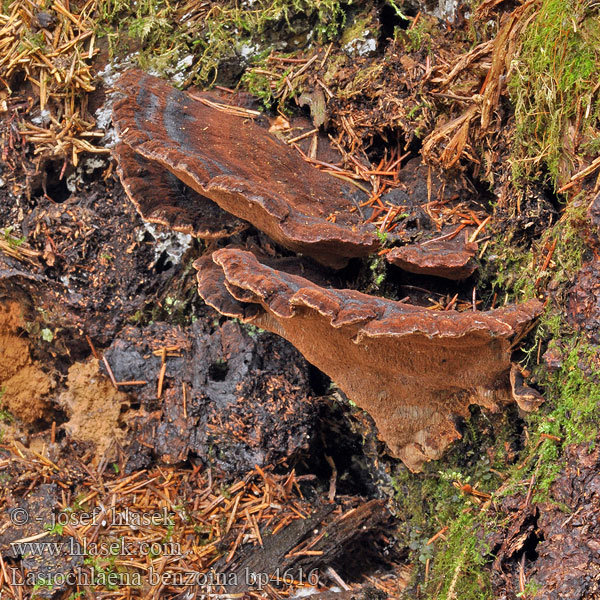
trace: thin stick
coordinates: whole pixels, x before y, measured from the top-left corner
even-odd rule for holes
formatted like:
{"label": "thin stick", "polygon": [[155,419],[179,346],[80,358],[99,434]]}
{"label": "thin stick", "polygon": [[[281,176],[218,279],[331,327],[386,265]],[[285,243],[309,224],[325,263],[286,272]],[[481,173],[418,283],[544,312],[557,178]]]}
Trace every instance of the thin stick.
{"label": "thin stick", "polygon": [[312,135],[319,132],[317,128],[315,128],[298,136],[293,138],[286,141],[286,143],[291,144],[311,136]]}
{"label": "thin stick", "polygon": [[157,398],[160,399],[162,395],[164,380],[165,375],[166,371],[166,348],[162,348],[162,355],[161,360],[162,358],[161,368],[159,373],[157,391]]}
{"label": "thin stick", "polygon": [[98,354],[92,341],[88,335],[85,336],[85,337],[88,344],[89,345],[93,355],[98,361],[100,358]]}
{"label": "thin stick", "polygon": [[463,228],[464,230],[465,224],[458,226],[458,228],[454,231],[448,234],[431,239],[421,243],[421,246],[427,245],[431,243],[448,239],[453,239]]}
{"label": "thin stick", "polygon": [[600,157],[598,157],[587,167],[572,176],[569,182],[558,190],[557,193],[562,193],[567,190],[574,186],[578,180],[583,178],[592,173],[597,169],[600,168]]}
{"label": "thin stick", "polygon": [[470,237],[468,241],[471,243],[475,242],[476,239],[478,235],[485,227],[491,219],[491,215],[490,215],[482,222],[481,223],[475,231]]}
{"label": "thin stick", "polygon": [[456,600],[455,588],[457,583],[464,564],[467,547],[465,546],[462,551],[460,556],[457,562],[457,565],[451,582],[446,595],[447,600]]}
{"label": "thin stick", "polygon": [[330,53],[333,45],[333,42],[331,42],[327,48],[324,56],[321,62],[320,67],[321,68],[323,68],[326,61],[329,56]]}
{"label": "thin stick", "polygon": [[443,537],[444,533],[448,530],[448,526],[444,526],[444,527],[431,537],[426,543],[426,545],[430,545],[435,542],[438,538]]}
{"label": "thin stick", "polygon": [[107,371],[110,379],[113,385],[118,390],[118,386],[115,377],[111,368],[105,356],[103,354],[102,359]]}
{"label": "thin stick", "polygon": [[240,117],[253,118],[263,114],[259,111],[233,106],[212,101],[192,93],[188,93],[192,98],[211,108]]}

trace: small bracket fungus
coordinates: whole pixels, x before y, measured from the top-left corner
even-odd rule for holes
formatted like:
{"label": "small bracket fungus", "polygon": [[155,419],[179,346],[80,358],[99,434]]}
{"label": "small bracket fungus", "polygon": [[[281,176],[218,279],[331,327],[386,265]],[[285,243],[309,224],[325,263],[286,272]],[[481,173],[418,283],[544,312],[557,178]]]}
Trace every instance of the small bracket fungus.
{"label": "small bracket fungus", "polygon": [[395,248],[385,255],[389,263],[411,273],[430,275],[453,280],[461,280],[470,277],[478,267],[474,259],[478,246],[477,244],[466,241],[464,235],[459,235],[449,239],[441,239],[428,242],[407,245]]}
{"label": "small bracket fungus", "polygon": [[123,142],[144,158],[161,165],[202,196],[209,198],[229,213],[252,224],[286,248],[311,257],[324,265],[336,268],[343,267],[349,258],[365,256],[376,250],[379,245],[373,225],[364,224],[357,208],[362,194],[354,187],[320,171],[308,164],[296,151],[273,136],[250,119],[215,108],[213,104],[175,89],[166,82],[138,71],[129,71],[122,76],[117,85],[126,96],[115,105],[113,120]]}
{"label": "small bracket fungus", "polygon": [[527,412],[530,412],[538,408],[544,400],[543,396],[538,392],[525,384],[525,378],[523,373],[519,366],[515,364],[511,365],[510,380],[513,397],[521,409]]}
{"label": "small bracket fungus", "polygon": [[[469,404],[478,404],[493,410],[514,399],[511,392],[511,341],[541,312],[541,304],[535,300],[486,312],[433,311],[349,290],[325,289],[301,277],[275,270],[260,263],[252,253],[234,249],[223,249],[197,260],[199,292],[206,302],[225,315],[233,316],[278,334],[290,341],[309,361],[330,376],[347,395],[374,418],[380,435],[394,455],[402,459],[411,470],[419,470],[425,461],[439,458],[450,443],[461,436],[455,425],[458,418],[469,417]],[[539,401],[526,397],[522,380],[512,384],[517,391],[516,399],[524,410],[531,410]]]}

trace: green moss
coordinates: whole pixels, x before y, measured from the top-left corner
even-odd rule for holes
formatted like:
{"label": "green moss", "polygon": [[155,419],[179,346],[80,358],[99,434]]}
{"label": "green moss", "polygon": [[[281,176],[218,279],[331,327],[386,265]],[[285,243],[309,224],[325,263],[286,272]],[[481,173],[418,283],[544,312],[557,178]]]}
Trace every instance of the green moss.
{"label": "green moss", "polygon": [[179,74],[180,83],[193,82],[206,85],[214,82],[227,61],[239,62],[243,71],[244,63],[253,62],[272,50],[277,42],[288,39],[293,49],[308,45],[311,41],[324,42],[336,36],[344,25],[346,3],[336,0],[259,0],[247,5],[231,0],[198,7],[186,6],[187,14],[177,5],[164,0],[142,0],[133,4],[120,0],[103,0],[99,7],[100,18],[98,24],[99,31],[110,36],[110,29],[128,30],[129,36],[141,43],[140,64],[146,68],[153,68],[164,74]]}
{"label": "green moss", "polygon": [[518,598],[531,599],[536,598],[538,593],[544,589],[543,585],[539,584],[534,579],[530,579],[525,585],[522,592],[517,593],[516,596]]}
{"label": "green moss", "polygon": [[[386,4],[387,4],[392,7],[398,17],[405,20],[408,20],[408,18],[402,11],[395,0],[386,0]],[[399,2],[400,5],[402,5],[402,2]]]}
{"label": "green moss", "polygon": [[[531,478],[536,476],[532,502],[552,502],[551,486],[564,466],[563,453],[565,446],[585,442],[593,444],[598,435],[600,396],[600,365],[597,349],[589,346],[582,335],[571,331],[565,324],[562,315],[549,311],[544,317],[531,343],[537,348],[539,338],[555,335],[564,349],[565,356],[562,366],[553,374],[538,366],[534,373],[538,384],[545,392],[546,401],[539,411],[525,417],[526,446],[521,453],[516,452],[524,439],[516,414],[508,413],[489,421],[484,413],[475,408],[472,418],[465,424],[463,436],[439,462],[426,464],[423,474],[413,474],[403,467],[399,468],[395,480],[397,513],[404,518],[398,533],[399,540],[410,549],[412,561],[418,564],[432,558],[429,576],[424,586],[424,568],[419,569],[416,576],[428,600],[457,598],[469,600],[492,600],[489,578],[489,567],[492,561],[486,541],[491,533],[506,527],[506,523],[461,490],[466,483],[481,492],[504,496],[519,493],[526,496]],[[448,529],[434,543],[435,553],[431,555],[431,548],[427,541],[444,527]]]}
{"label": "green moss", "polygon": [[[584,262],[586,247],[582,234],[586,220],[587,200],[580,194],[568,202],[559,221],[545,232],[530,249],[514,246],[507,235],[507,241],[495,240],[486,256],[492,259],[487,268],[492,272],[491,290],[499,296],[497,304],[507,301],[519,301],[535,297],[547,298],[546,307],[536,327],[522,344],[522,366],[532,372],[532,378],[543,391],[546,401],[539,410],[525,417],[529,442],[519,463],[521,467],[509,473],[515,484],[505,486],[505,493],[513,493],[522,482],[536,473],[535,500],[550,500],[549,489],[563,465],[561,457],[565,445],[592,441],[597,437],[600,397],[600,364],[597,358],[597,348],[591,346],[583,334],[576,331],[567,323],[564,313],[566,291]],[[553,348],[562,358],[562,366],[551,374],[539,358],[547,348]],[[553,290],[549,296],[545,295],[548,289]]]}
{"label": "green moss", "polygon": [[600,67],[600,22],[597,5],[577,0],[540,0],[533,16],[527,13],[522,17],[531,21],[521,34],[520,49],[513,63],[509,88],[515,108],[516,130],[516,142],[513,153],[513,170],[515,179],[534,178],[548,172],[553,182],[565,181],[575,168],[576,140],[586,141],[598,127],[600,118],[600,103],[597,84]]}
{"label": "green moss", "polygon": [[[489,299],[495,294],[497,298],[496,306],[509,301],[521,301],[537,297],[552,282],[553,289],[559,289],[570,283],[583,264],[584,256],[587,247],[581,233],[586,221],[587,204],[583,195],[575,197],[566,204],[560,220],[553,226],[548,228],[539,240],[529,247],[515,243],[510,232],[499,235],[490,241],[484,259],[484,265],[479,285],[481,293]],[[546,259],[551,252],[551,260],[546,266]]]}
{"label": "green moss", "polygon": [[555,313],[542,319],[536,339],[542,339],[553,330],[552,343],[562,345],[563,363],[557,371],[550,373],[543,367],[537,365],[534,369],[540,385],[545,391],[545,402],[541,409],[527,417],[527,426],[529,433],[528,451],[522,461],[525,468],[514,474],[515,482],[520,481],[531,473],[536,475],[535,501],[551,501],[550,487],[563,466],[562,459],[563,450],[567,445],[586,443],[594,444],[598,434],[598,420],[600,416],[600,366],[597,347],[591,347],[582,334],[573,332],[568,336],[569,328],[562,315]]}
{"label": "green moss", "polygon": [[[0,409],[0,422],[7,423],[5,424],[10,424],[14,421],[14,417],[12,415],[8,410],[4,409]],[[2,395],[4,390],[0,390],[0,399]]]}
{"label": "green moss", "polygon": [[[470,600],[492,599],[487,568],[490,562],[489,550],[485,541],[486,534],[499,525],[491,514],[481,509],[481,502],[460,489],[468,484],[480,492],[492,493],[502,485],[502,472],[507,473],[516,459],[515,453],[507,450],[516,446],[518,435],[515,426],[515,415],[510,413],[495,417],[493,421],[478,407],[473,407],[471,417],[465,424],[462,440],[453,445],[441,460],[426,464],[422,473],[412,474],[404,467],[399,467],[394,480],[396,492],[395,507],[402,520],[397,537],[411,552],[410,561],[419,566],[413,584],[425,589],[425,598],[439,600],[452,597]],[[431,558],[429,576],[425,585],[425,564]],[[431,544],[426,544],[440,530],[444,534]]]}
{"label": "green moss", "polygon": [[369,31],[375,33],[378,28],[378,23],[374,20],[372,15],[368,13],[364,13],[356,16],[353,20],[344,30],[340,38],[340,45],[343,47],[357,39],[362,38],[365,32]]}
{"label": "green moss", "polygon": [[12,233],[15,228],[11,225],[0,230],[0,235],[10,248],[15,250],[22,246],[26,239],[25,237],[18,238],[12,235]]}
{"label": "green moss", "polygon": [[[462,440],[456,442],[441,460],[427,465],[422,474],[413,474],[404,469],[399,470],[396,477],[397,511],[405,520],[399,529],[399,539],[411,550],[411,558],[416,565],[423,556],[423,544],[437,532],[447,527],[444,538],[437,538],[426,585],[422,567],[416,577],[428,600],[459,598],[488,600],[492,598],[488,574],[492,559],[485,541],[488,535],[508,526],[459,489],[467,483],[479,491],[498,496],[529,493],[529,483],[534,475],[533,501],[553,502],[551,486],[564,466],[564,448],[569,444],[594,443],[598,435],[600,396],[600,362],[597,348],[591,346],[584,336],[569,326],[564,315],[565,291],[584,261],[586,249],[582,234],[587,204],[584,197],[576,196],[567,203],[560,219],[529,247],[515,245],[509,230],[491,241],[484,257],[487,268],[480,283],[481,296],[486,298],[488,306],[496,294],[496,305],[541,296],[549,299],[537,326],[522,343],[521,362],[531,373],[531,379],[545,396],[545,402],[537,412],[519,417],[515,408],[488,420],[484,412],[474,408],[472,418],[465,423]],[[562,366],[550,373],[540,357],[550,347],[560,351]]]}
{"label": "green moss", "polygon": [[397,43],[404,47],[407,52],[412,52],[423,51],[427,54],[431,54],[432,50],[432,42],[434,37],[439,34],[439,20],[433,17],[421,13],[419,20],[413,25],[406,29],[400,28],[396,28],[394,32],[394,38]]}
{"label": "green moss", "polygon": [[[598,407],[600,403],[600,366],[598,362],[597,348],[591,348],[577,336],[569,353],[561,369],[550,376],[545,387],[550,389],[551,396],[548,400],[553,406],[552,412],[539,425],[538,431],[562,437],[564,444],[572,444],[595,440],[598,432]],[[538,422],[537,414],[534,418]]]}
{"label": "green moss", "polygon": [[380,257],[369,260],[369,268],[371,275],[371,280],[367,286],[367,293],[377,292],[381,292],[381,288],[385,281],[387,276],[387,267],[385,261]]}
{"label": "green moss", "polygon": [[50,343],[52,342],[54,338],[54,334],[51,329],[47,328],[43,328],[40,333],[42,338],[44,342]]}
{"label": "green moss", "polygon": [[490,279],[490,296],[495,295],[497,299],[496,306],[512,299],[526,299],[534,297],[536,292],[534,272],[533,268],[535,259],[531,251],[498,237],[489,244],[485,258],[485,262],[479,288],[483,288],[484,294],[488,278]]}
{"label": "green moss", "polygon": [[[266,52],[256,59],[256,67],[245,72],[241,79],[241,85],[253,95],[258,98],[267,109],[272,109],[276,103],[279,108],[284,114],[288,114],[287,103],[289,100],[299,95],[300,89],[296,81],[289,85],[285,84],[286,78],[293,71],[291,67],[287,69],[273,81],[273,78],[269,76],[272,72],[268,70],[267,56],[271,52]],[[283,93],[279,92],[283,89]]]}
{"label": "green moss", "polygon": [[477,516],[470,513],[463,513],[451,525],[446,535],[446,540],[443,550],[437,554],[430,579],[427,586],[427,598],[439,600],[453,600],[459,598],[463,600],[490,600],[492,596],[491,584],[488,575],[483,568],[488,561],[489,547],[481,538],[481,531]]}

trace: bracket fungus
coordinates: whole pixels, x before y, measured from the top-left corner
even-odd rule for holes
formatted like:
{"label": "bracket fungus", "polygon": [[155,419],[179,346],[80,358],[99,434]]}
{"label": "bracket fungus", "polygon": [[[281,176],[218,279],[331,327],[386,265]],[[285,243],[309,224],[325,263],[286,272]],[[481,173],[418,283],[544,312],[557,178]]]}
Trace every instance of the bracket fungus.
{"label": "bracket fungus", "polygon": [[521,386],[514,397],[511,392],[511,343],[541,311],[541,304],[535,300],[486,312],[434,311],[354,291],[322,288],[304,278],[275,270],[260,263],[252,253],[234,249],[221,249],[196,261],[199,293],[207,303],[226,315],[233,316],[280,335],[288,340],[313,364],[329,375],[348,397],[374,417],[381,439],[386,442],[392,454],[400,458],[411,470],[419,470],[425,461],[439,458],[450,442],[461,437],[456,425],[457,419],[469,416],[469,404],[478,404],[493,410],[514,399],[525,410],[532,410],[533,404]]}
{"label": "bracket fungus", "polygon": [[467,242],[463,236],[459,235],[449,239],[442,239],[396,247],[386,254],[386,260],[391,264],[411,273],[429,275],[452,280],[462,280],[471,276],[477,268],[477,264],[474,259],[478,246],[475,242]]}
{"label": "bracket fungus", "polygon": [[244,118],[214,102],[179,91],[160,79],[137,71],[129,71],[122,76],[117,85],[125,96],[114,107],[113,120],[123,142],[144,158],[161,165],[202,196],[209,198],[227,212],[253,225],[286,248],[311,257],[327,266],[337,268],[345,266],[350,258],[365,256],[376,250],[379,245],[373,225],[364,224],[357,208],[362,196],[358,189],[309,165],[296,151],[273,136],[249,118]]}
{"label": "bracket fungus", "polygon": [[120,143],[113,150],[113,155],[117,162],[117,168],[123,188],[141,216],[146,221],[164,225],[174,230],[204,239],[214,239],[228,237],[246,228],[247,224],[221,209],[216,203],[190,188],[163,167],[154,163],[135,153],[126,144]]}

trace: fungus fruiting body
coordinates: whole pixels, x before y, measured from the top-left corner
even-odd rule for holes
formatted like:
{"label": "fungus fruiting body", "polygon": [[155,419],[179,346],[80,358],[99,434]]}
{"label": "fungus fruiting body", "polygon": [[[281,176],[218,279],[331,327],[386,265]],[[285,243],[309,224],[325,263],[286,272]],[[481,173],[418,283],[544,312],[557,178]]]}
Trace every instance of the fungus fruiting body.
{"label": "fungus fruiting body", "polygon": [[117,86],[125,95],[114,107],[113,120],[122,140],[132,151],[150,161],[161,165],[202,196],[213,201],[228,213],[253,225],[287,249],[309,256],[324,265],[336,268],[345,266],[350,258],[365,256],[376,250],[379,244],[373,226],[364,223],[357,209],[363,193],[350,184],[323,173],[307,163],[294,149],[286,145],[250,119],[217,109],[203,102],[201,97],[194,97],[178,90],[158,78],[136,71],[129,71],[122,76]]}
{"label": "fungus fruiting body", "polygon": [[386,260],[391,264],[411,273],[429,275],[452,280],[461,280],[469,277],[477,270],[477,264],[474,259],[478,244],[466,241],[464,236],[458,236],[429,242],[410,244],[394,248],[386,254]]}
{"label": "fungus fruiting body", "polygon": [[425,461],[439,458],[447,446],[460,436],[456,426],[457,420],[469,416],[468,405],[478,404],[493,410],[513,400],[526,399],[521,408],[530,411],[533,407],[521,388],[515,397],[510,391],[511,342],[541,310],[540,302],[533,301],[485,312],[434,311],[349,290],[338,290],[323,288],[301,277],[276,270],[261,264],[253,254],[235,249],[223,249],[197,260],[199,292],[206,302],[220,312],[276,333],[287,339],[313,364],[329,375],[348,397],[374,417],[380,435],[394,455],[402,459],[410,469],[419,470]]}

